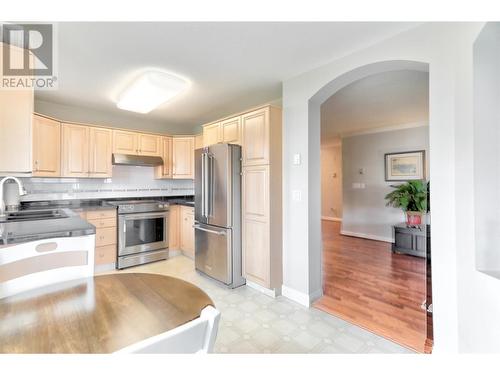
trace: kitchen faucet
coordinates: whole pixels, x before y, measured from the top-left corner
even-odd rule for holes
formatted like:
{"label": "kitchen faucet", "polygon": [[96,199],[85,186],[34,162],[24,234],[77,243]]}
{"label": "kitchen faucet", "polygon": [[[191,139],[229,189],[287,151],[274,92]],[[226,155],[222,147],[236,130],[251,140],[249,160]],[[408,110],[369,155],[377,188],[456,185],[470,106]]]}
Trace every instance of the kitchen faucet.
{"label": "kitchen faucet", "polygon": [[5,210],[4,193],[3,195],[4,189],[4,185],[6,181],[12,180],[18,184],[19,193],[20,197],[26,194],[26,192],[21,181],[17,178],[12,176],[8,176],[3,178],[0,182],[0,218],[5,217]]}

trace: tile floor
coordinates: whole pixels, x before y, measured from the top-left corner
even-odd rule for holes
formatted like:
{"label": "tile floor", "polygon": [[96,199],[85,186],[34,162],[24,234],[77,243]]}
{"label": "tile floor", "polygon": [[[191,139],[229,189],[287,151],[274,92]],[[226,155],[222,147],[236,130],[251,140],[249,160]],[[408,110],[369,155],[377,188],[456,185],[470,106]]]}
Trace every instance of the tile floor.
{"label": "tile floor", "polygon": [[197,285],[205,291],[212,299],[221,313],[221,319],[215,349],[216,353],[413,353],[412,351],[349,323],[314,308],[308,309],[283,297],[274,299],[246,286],[231,290],[223,287],[195,271],[193,261],[185,256],[180,255],[167,260],[116,272],[144,272],[162,274],[178,277]]}

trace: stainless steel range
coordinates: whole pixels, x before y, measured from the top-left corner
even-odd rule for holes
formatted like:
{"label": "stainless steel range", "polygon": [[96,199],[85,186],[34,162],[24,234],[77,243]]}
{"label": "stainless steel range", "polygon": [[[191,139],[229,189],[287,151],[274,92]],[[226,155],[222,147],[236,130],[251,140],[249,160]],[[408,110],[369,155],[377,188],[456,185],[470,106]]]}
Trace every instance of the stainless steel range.
{"label": "stainless steel range", "polygon": [[168,203],[154,200],[125,200],[121,201],[110,201],[107,203],[118,207],[118,251],[117,268],[121,269],[137,265],[143,264],[168,258],[168,215],[169,207]]}

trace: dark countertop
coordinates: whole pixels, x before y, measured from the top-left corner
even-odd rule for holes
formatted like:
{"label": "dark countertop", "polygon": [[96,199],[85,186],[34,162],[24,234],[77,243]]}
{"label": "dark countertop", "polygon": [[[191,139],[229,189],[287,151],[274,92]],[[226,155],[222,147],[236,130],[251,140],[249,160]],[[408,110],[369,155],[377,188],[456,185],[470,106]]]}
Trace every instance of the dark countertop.
{"label": "dark countertop", "polygon": [[67,208],[72,210],[87,211],[102,210],[115,209],[116,207],[108,204],[106,199],[95,199],[91,200],[69,200],[47,201],[22,202],[21,209],[32,209],[55,208]]}
{"label": "dark countertop", "polygon": [[[9,222],[0,222],[0,246],[7,244],[26,242],[49,238],[80,236],[84,235],[95,234],[95,227],[86,221],[80,218],[76,212],[87,211],[116,209],[116,207],[108,203],[114,200],[123,200],[124,198],[117,199],[68,200],[21,202],[21,211],[26,210],[60,209],[67,217],[54,219],[36,220]],[[194,196],[176,197],[163,197],[125,198],[128,199],[140,199],[149,200],[153,199],[169,203],[171,205],[182,205],[194,207]]]}
{"label": "dark countertop", "polygon": [[7,222],[0,223],[0,246],[10,244],[27,242],[50,238],[63,237],[74,237],[95,234],[95,227],[86,221],[82,219],[74,212],[68,209],[61,209],[67,217],[53,219]]}
{"label": "dark countertop", "polygon": [[67,200],[45,201],[21,202],[21,209],[32,209],[55,208],[68,208],[72,210],[86,211],[114,209],[117,207],[108,203],[117,200],[156,200],[164,202],[167,202],[172,205],[184,205],[194,207],[194,196],[177,196],[175,197],[141,197],[119,198],[113,199],[109,198],[86,200]]}

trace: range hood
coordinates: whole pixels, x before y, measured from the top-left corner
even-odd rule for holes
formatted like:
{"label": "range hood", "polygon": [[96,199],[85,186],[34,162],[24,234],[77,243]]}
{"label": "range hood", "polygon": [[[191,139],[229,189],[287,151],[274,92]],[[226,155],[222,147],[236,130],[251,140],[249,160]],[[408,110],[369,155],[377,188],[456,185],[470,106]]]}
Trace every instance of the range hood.
{"label": "range hood", "polygon": [[164,164],[162,158],[158,156],[146,156],[125,154],[113,153],[112,158],[112,165],[119,165],[142,166],[147,166],[152,167],[162,165]]}

